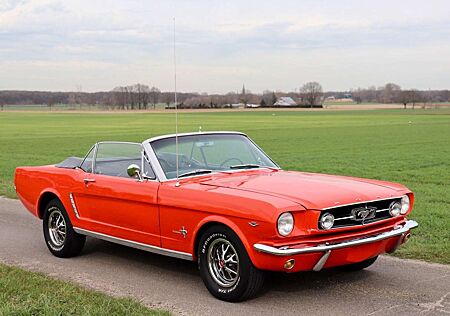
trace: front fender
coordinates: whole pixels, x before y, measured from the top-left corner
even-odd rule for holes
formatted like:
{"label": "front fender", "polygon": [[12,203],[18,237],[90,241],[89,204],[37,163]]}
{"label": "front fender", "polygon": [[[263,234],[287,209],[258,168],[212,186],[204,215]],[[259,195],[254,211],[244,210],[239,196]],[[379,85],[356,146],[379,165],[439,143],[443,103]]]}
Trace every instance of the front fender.
{"label": "front fender", "polygon": [[254,227],[249,224],[249,219],[243,218],[231,218],[218,215],[211,215],[202,219],[197,225],[194,231],[195,238],[193,238],[190,246],[191,252],[193,255],[193,260],[197,260],[197,245],[205,228],[215,224],[221,224],[228,227],[235,232],[243,244],[251,260],[255,265],[255,251],[252,245],[256,242],[258,234],[263,233],[262,230],[267,230],[271,225],[265,222],[258,222],[258,226]]}

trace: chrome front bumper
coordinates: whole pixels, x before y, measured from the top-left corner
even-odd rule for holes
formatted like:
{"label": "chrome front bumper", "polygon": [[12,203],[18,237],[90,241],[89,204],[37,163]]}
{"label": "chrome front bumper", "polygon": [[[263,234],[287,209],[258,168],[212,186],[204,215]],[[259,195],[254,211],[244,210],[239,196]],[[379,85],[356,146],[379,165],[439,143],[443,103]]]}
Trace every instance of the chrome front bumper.
{"label": "chrome front bumper", "polygon": [[[412,220],[408,220],[402,225],[397,225],[390,231],[366,237],[359,238],[331,244],[327,243],[315,246],[300,248],[292,248],[282,247],[278,248],[262,244],[254,244],[254,249],[260,252],[280,256],[287,256],[317,252],[325,252],[314,268],[315,272],[321,270],[332,250],[361,245],[375,242],[397,236],[402,236],[403,237],[412,229],[418,227],[418,223]],[[397,246],[400,244],[403,238],[400,238]]]}

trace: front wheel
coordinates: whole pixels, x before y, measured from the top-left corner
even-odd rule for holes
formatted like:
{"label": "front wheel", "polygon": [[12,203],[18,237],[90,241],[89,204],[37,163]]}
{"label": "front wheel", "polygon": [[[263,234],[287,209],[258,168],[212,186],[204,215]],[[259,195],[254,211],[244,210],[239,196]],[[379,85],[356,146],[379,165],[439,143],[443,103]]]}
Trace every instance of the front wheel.
{"label": "front wheel", "polygon": [[230,229],[224,226],[213,226],[206,231],[200,239],[198,255],[198,262],[201,276],[207,288],[212,295],[221,300],[233,302],[243,301],[256,295],[263,285],[264,277],[263,272],[254,267],[242,243],[237,235]]}
{"label": "front wheel", "polygon": [[56,199],[50,201],[46,207],[43,219],[43,231],[46,244],[51,253],[57,257],[64,258],[72,257],[78,255],[82,250],[84,246],[86,237],[76,233],[73,229],[72,225],[64,207],[60,201]]}

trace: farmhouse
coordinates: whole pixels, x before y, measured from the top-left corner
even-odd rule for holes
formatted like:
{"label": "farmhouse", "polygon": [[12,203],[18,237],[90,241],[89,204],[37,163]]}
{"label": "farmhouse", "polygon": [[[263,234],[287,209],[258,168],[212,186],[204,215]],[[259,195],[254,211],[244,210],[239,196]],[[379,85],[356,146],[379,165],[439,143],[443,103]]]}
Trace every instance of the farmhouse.
{"label": "farmhouse", "polygon": [[274,106],[278,106],[282,107],[289,106],[297,106],[297,103],[290,97],[280,97],[274,104]]}

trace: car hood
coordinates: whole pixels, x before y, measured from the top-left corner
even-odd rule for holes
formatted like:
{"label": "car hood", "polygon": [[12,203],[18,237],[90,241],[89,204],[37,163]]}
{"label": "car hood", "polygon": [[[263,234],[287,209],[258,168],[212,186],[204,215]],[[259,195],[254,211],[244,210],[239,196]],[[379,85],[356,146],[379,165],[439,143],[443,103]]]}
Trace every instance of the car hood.
{"label": "car hood", "polygon": [[201,184],[211,186],[230,188],[238,190],[242,190],[284,198],[297,203],[308,209],[318,209],[360,202],[397,197],[409,192],[407,188],[399,184],[389,182],[342,176],[277,170],[251,170],[253,171],[237,172],[230,175],[222,175],[202,181]]}

